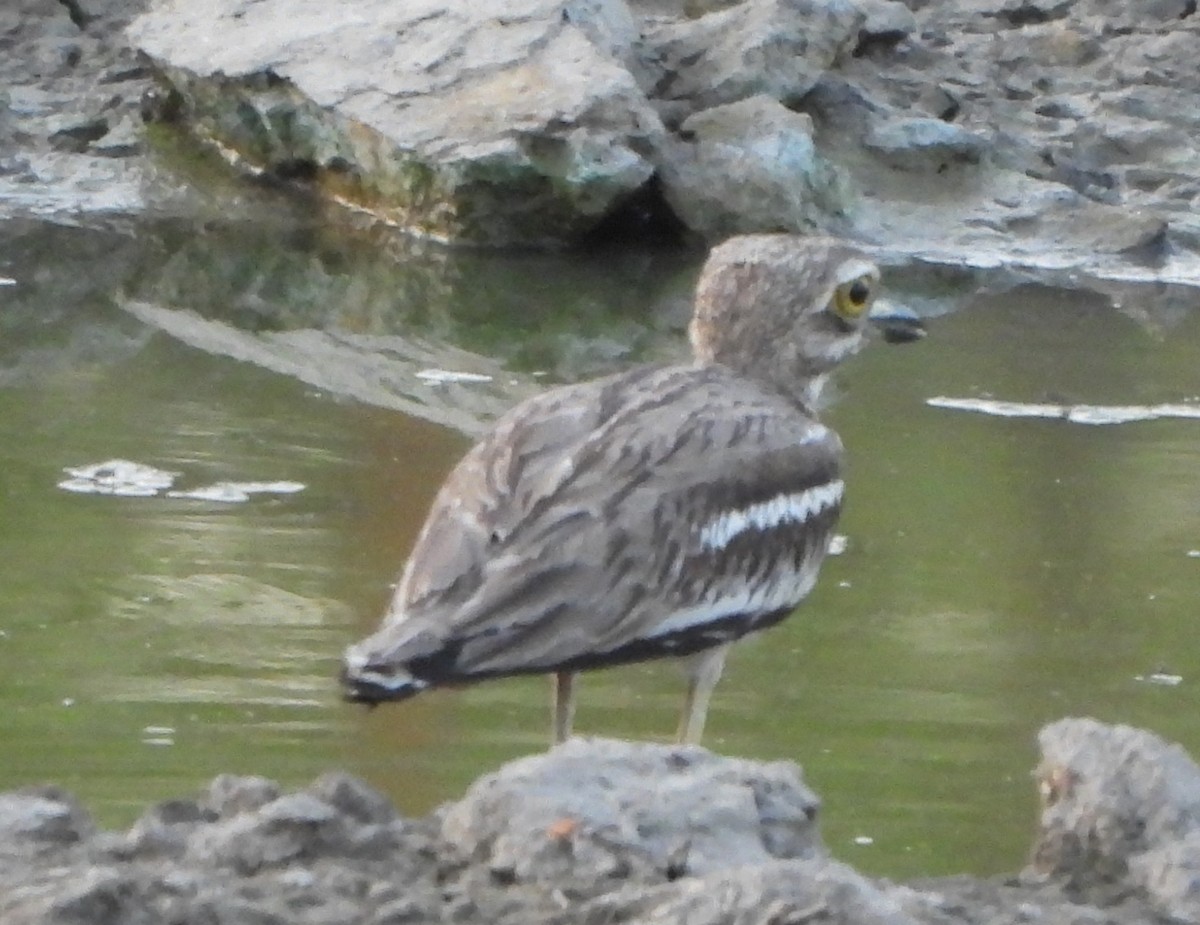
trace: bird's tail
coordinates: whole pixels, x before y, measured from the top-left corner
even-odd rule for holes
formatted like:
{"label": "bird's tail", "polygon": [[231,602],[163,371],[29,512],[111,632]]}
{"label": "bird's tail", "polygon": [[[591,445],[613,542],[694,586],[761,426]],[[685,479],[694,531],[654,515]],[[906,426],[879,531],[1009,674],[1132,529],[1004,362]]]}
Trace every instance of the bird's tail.
{"label": "bird's tail", "polygon": [[406,699],[432,686],[431,682],[417,666],[428,663],[430,654],[443,648],[439,640],[430,639],[424,633],[412,633],[400,623],[386,622],[376,633],[364,640],[348,647],[345,652],[340,677],[345,699],[351,702],[372,704]]}

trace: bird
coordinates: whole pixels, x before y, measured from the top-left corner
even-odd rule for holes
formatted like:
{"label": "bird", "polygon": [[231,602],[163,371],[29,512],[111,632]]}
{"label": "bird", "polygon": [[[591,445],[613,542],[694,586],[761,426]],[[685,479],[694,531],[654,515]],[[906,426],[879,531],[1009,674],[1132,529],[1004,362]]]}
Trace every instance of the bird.
{"label": "bird", "polygon": [[925,331],[915,315],[881,309],[879,268],[861,250],[841,239],[783,234],[735,236],[711,249],[697,280],[689,329],[692,363],[639,366],[601,379],[555,387],[526,400],[500,418],[449,474],[433,502],[377,632],[345,649],[341,674],[345,700],[369,704],[403,700],[424,691],[515,675],[546,674],[552,678],[552,742],[563,742],[572,734],[578,672],[660,658],[677,658],[685,668],[687,690],[676,739],[684,744],[701,741],[710,700],[732,643],[787,618],[813,589],[843,503],[842,443],[813,410],[829,375],[867,340],[867,319],[880,320],[889,343],[918,339]]}

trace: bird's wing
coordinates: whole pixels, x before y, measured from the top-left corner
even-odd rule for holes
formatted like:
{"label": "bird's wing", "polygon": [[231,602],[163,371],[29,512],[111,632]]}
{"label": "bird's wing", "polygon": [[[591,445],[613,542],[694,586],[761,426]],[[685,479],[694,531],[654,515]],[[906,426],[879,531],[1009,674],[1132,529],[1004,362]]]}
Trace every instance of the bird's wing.
{"label": "bird's wing", "polygon": [[784,400],[718,368],[650,368],[546,394],[520,406],[462,460],[438,496],[402,579],[391,618],[414,643],[394,651],[424,661],[431,673],[462,678],[604,664],[702,648],[751,630],[755,619],[789,611],[811,587],[841,503],[838,437]]}

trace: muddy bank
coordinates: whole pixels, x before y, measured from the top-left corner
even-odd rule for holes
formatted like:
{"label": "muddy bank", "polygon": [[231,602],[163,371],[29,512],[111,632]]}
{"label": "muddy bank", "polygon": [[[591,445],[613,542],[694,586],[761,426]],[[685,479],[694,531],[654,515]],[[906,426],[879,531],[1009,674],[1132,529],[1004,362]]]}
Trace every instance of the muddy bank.
{"label": "muddy bank", "polygon": [[819,835],[821,804],[792,762],[760,763],[714,755],[703,748],[578,739],[482,776],[461,799],[421,819],[404,818],[370,785],[341,773],[328,773],[303,790],[286,794],[266,778],[220,776],[200,794],[151,806],[126,832],[99,831],[85,809],[64,791],[47,787],[0,794],[0,918],[8,925],[31,923],[366,923],[765,922],[928,923],[1143,923],[1200,919],[1200,898],[1194,888],[1200,868],[1200,768],[1180,749],[1142,730],[1068,718],[1045,727],[1039,736],[1042,758],[1035,775],[1042,806],[1028,868],[1016,875],[988,880],[965,876],[900,884],[868,878],[830,856]]}

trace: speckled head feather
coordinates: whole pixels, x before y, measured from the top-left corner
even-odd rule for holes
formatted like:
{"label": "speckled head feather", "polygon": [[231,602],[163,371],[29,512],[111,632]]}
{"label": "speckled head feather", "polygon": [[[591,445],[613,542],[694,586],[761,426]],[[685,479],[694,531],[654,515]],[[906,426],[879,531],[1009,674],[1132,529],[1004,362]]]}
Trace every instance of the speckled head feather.
{"label": "speckled head feather", "polygon": [[[694,354],[699,364],[720,363],[744,376],[770,385],[802,400],[810,398],[811,385],[860,348],[869,308],[879,283],[879,270],[865,255],[843,242],[824,238],[803,238],[790,235],[753,235],[734,238],[712,250],[697,285],[693,318],[689,331]],[[851,304],[850,295],[861,298],[861,304]]]}

